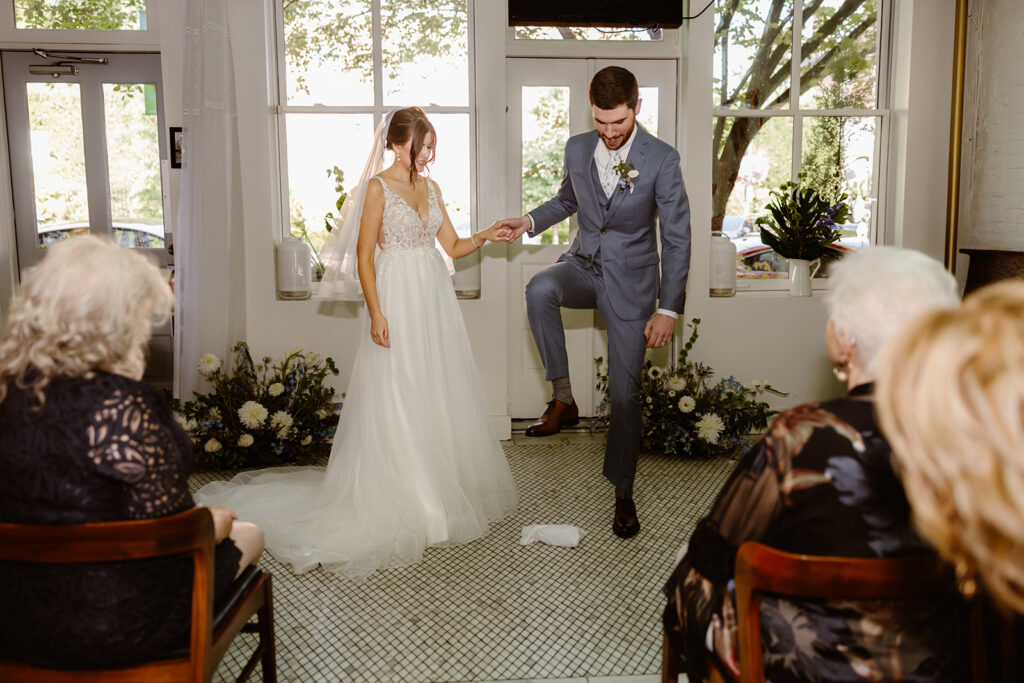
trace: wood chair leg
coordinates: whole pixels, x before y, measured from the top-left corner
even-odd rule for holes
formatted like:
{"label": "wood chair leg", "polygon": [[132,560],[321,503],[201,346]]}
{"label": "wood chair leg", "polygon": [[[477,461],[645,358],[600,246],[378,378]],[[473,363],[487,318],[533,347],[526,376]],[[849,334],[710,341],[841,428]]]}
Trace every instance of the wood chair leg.
{"label": "wood chair leg", "polygon": [[662,683],[677,683],[679,674],[681,673],[680,661],[678,655],[674,652],[668,639],[667,635],[663,635],[662,678]]}
{"label": "wood chair leg", "polygon": [[264,683],[276,683],[276,652],[272,600],[271,577],[268,575],[265,587],[265,596],[264,605],[258,610],[258,620],[260,628],[260,637],[264,644],[264,648],[261,660],[262,675]]}

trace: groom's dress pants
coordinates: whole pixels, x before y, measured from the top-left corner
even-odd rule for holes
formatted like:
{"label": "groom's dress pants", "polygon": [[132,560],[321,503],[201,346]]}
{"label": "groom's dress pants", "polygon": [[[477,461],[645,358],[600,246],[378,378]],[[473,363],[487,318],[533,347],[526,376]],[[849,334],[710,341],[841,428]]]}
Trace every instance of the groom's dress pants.
{"label": "groom's dress pants", "polygon": [[617,488],[632,489],[638,456],[641,425],[641,374],[645,355],[646,341],[643,333],[648,319],[624,320],[618,317],[612,307],[605,289],[599,258],[589,260],[566,252],[552,265],[535,275],[526,286],[527,313],[534,339],[546,371],[546,380],[569,376],[567,352],[560,308],[595,309],[600,311],[607,329],[609,350],[608,357],[609,393],[611,411],[603,473]]}

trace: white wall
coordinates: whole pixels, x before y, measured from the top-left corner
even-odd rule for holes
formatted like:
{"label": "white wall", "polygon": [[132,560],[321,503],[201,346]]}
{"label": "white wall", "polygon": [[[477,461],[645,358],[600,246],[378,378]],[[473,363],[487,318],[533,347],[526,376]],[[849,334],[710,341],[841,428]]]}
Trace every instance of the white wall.
{"label": "white wall", "polygon": [[961,217],[960,247],[1024,251],[1024,192],[1024,73],[1019,66],[1024,60],[1024,44],[1018,32],[1024,23],[1024,5],[1017,0],[986,0],[971,3],[972,24],[975,31],[971,35],[969,67],[975,67],[981,76],[976,83],[976,90],[969,91],[968,114],[965,118],[965,140],[973,149],[965,150],[965,159],[973,156],[973,172],[970,178],[969,198]]}

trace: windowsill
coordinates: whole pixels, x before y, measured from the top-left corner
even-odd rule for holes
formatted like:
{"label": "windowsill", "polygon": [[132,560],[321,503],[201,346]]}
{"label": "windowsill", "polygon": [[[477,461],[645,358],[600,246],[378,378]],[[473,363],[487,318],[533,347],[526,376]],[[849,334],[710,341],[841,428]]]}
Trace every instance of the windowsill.
{"label": "windowsill", "polygon": [[[738,297],[745,298],[768,298],[776,296],[789,296],[789,281],[787,277],[778,279],[764,279],[738,280],[735,297],[709,297],[713,299],[721,298],[725,299]],[[812,292],[825,292],[831,289],[828,278],[814,278],[812,282]]]}

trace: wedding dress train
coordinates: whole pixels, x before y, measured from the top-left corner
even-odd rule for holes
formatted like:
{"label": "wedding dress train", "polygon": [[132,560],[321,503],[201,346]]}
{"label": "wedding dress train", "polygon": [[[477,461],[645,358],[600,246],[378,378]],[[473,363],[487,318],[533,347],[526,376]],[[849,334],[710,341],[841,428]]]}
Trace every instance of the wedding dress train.
{"label": "wedding dress train", "polygon": [[492,434],[486,403],[448,270],[433,242],[442,217],[432,182],[428,223],[378,176],[385,192],[385,206],[381,230],[385,239],[375,259],[378,295],[389,326],[390,348],[379,347],[370,339],[368,316],[363,312],[362,336],[327,468],[279,468],[241,473],[229,481],[206,484],[194,497],[204,505],[229,507],[242,519],[257,523],[265,532],[268,551],[300,573],[322,564],[327,570],[359,579],[381,568],[416,564],[427,546],[467,543],[488,533],[488,524],[516,508],[517,490],[499,442]]}

